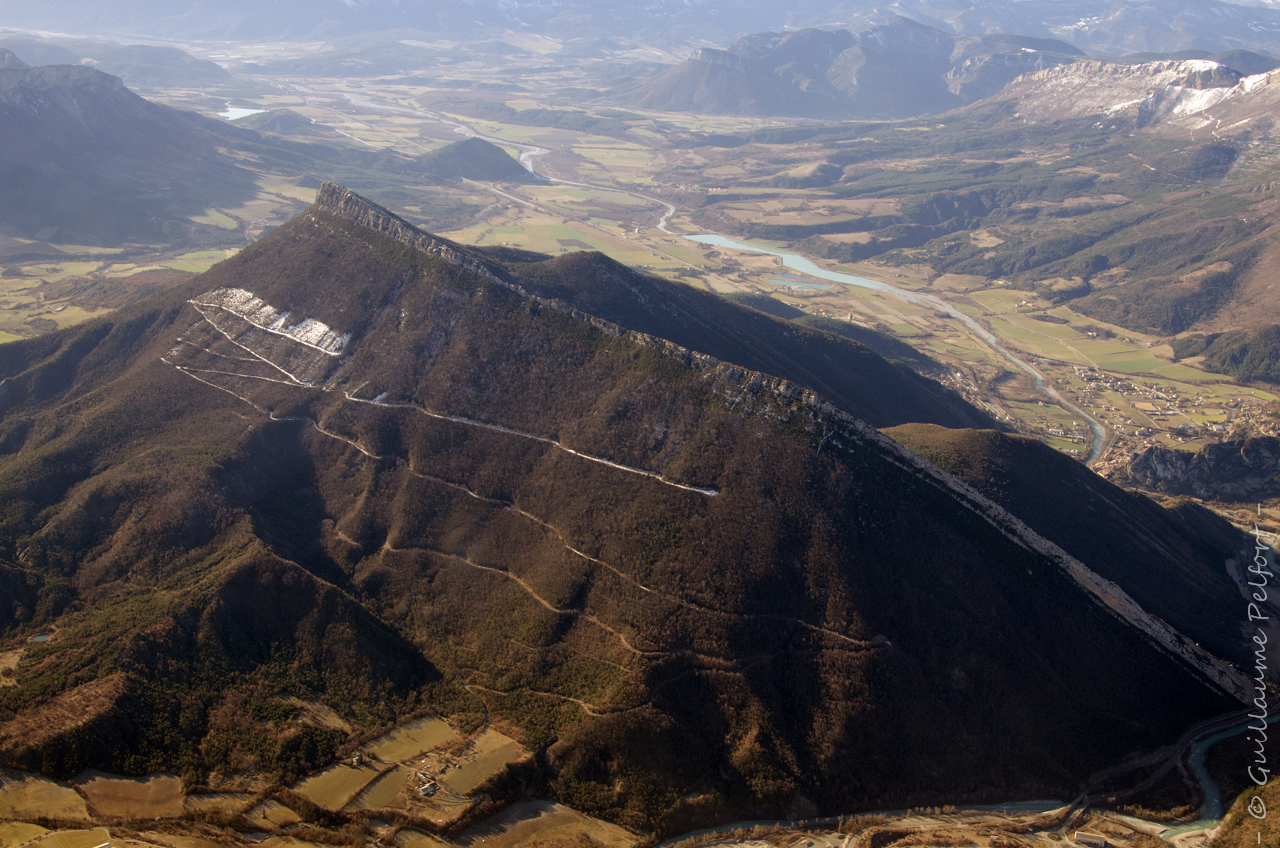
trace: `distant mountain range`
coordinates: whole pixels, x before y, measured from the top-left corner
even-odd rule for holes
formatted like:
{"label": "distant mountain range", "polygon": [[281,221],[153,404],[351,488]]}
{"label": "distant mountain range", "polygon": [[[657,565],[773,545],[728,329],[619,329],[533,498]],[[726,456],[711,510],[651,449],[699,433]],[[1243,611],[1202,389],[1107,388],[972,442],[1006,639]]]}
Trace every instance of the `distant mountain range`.
{"label": "distant mountain range", "polygon": [[821,117],[900,118],[945,111],[991,95],[1021,74],[1084,58],[1082,51],[1061,41],[1002,35],[956,36],[899,16],[859,33],[811,29],[790,33],[759,33],[739,39],[728,50],[700,49],[689,61],[611,93],[611,98],[623,104],[668,111]]}
{"label": "distant mountain range", "polygon": [[[44,241],[107,246],[130,242],[174,244],[243,244],[245,236],[238,228],[200,222],[209,208],[235,208],[257,195],[260,169],[302,180],[344,179],[382,198],[412,202],[404,185],[436,184],[463,176],[493,180],[527,180],[530,173],[499,148],[479,139],[454,145],[416,160],[395,153],[354,148],[335,133],[314,131],[298,141],[299,130],[311,129],[310,121],[286,110],[252,117],[246,126],[229,123],[153,103],[129,91],[118,78],[81,64],[0,68],[0,232]],[[246,166],[246,156],[254,163],[254,171]]]}
{"label": "distant mountain range", "polygon": [[146,101],[129,91],[119,79],[88,67],[67,65],[0,69],[0,222],[13,235],[60,242],[112,245],[126,241],[223,240],[220,228],[191,222],[211,205],[237,205],[255,194],[254,175],[218,150],[227,141],[229,129],[211,120]]}
{"label": "distant mountain range", "polygon": [[[1034,796],[1072,797],[1086,776],[1131,753],[1167,746],[1194,722],[1238,707],[1248,681],[1202,645],[1237,659],[1245,649],[1221,620],[1233,590],[1222,567],[1243,537],[1202,510],[1170,511],[1116,490],[1045,447],[995,434],[909,428],[889,439],[847,410],[890,411],[878,391],[927,404],[891,413],[898,423],[962,410],[864,348],[622,267],[602,256],[468,248],[421,231],[349,190],[327,183],[307,211],[195,280],[101,319],[0,348],[0,635],[25,649],[0,697],[0,762],[62,775],[97,766],[129,774],[179,768],[195,783],[251,765],[268,778],[314,771],[357,734],[425,711],[504,722],[537,750],[540,792],[655,834],[719,820]],[[290,696],[324,702],[357,729],[316,731],[303,746],[295,722],[227,719]]]}
{"label": "distant mountain range", "polygon": [[1280,11],[1269,4],[1242,5],[1213,0],[1053,0],[1044,3],[1027,0],[893,0],[796,0],[781,7],[771,0],[654,0],[641,4],[610,0],[476,0],[463,4],[441,0],[338,0],[323,3],[289,0],[267,3],[233,0],[213,4],[189,0],[49,0],[0,0],[0,20],[8,26],[60,32],[127,34],[193,39],[275,39],[330,38],[363,32],[418,30],[452,38],[499,34],[505,30],[537,33],[561,39],[633,38],[677,46],[683,43],[728,43],[745,33],[815,27],[863,29],[900,14],[955,34],[1013,34],[1066,41],[1086,50],[1115,55],[1137,52],[1200,49],[1212,52],[1234,49],[1280,50]]}
{"label": "distant mountain range", "polygon": [[[998,94],[1005,85],[1024,75],[1032,75],[1022,88],[1042,90],[1051,100],[1062,96],[1055,85],[1043,86],[1038,82],[1110,74],[1115,85],[1136,89],[1175,85],[1192,90],[1233,85],[1244,76],[1267,72],[1280,65],[1277,59],[1240,49],[1215,54],[1196,49],[1167,54],[1137,53],[1109,60],[1088,59],[1082,51],[1064,41],[998,34],[960,36],[899,16],[862,31],[808,29],[789,33],[769,32],[744,36],[726,50],[703,48],[678,66],[616,86],[607,96],[620,104],[659,110],[725,114],[890,119],[940,113]],[[1079,107],[1059,103],[1056,110],[1065,116]],[[1153,68],[1152,62],[1165,62],[1165,70]],[[1107,86],[1089,85],[1101,93]],[[1078,69],[1074,63],[1092,61]]]}
{"label": "distant mountain range", "polygon": [[1085,61],[1030,74],[1012,83],[993,98],[990,108],[1013,106],[1025,120],[1047,121],[1100,116],[1142,128],[1156,122],[1186,118],[1239,97],[1256,101],[1260,92],[1274,87],[1268,81],[1255,79],[1246,86],[1240,86],[1242,74],[1222,64],[1203,59],[1176,61],[1157,61],[1134,64],[1094,61]]}
{"label": "distant mountain range", "polygon": [[214,62],[198,59],[174,47],[135,44],[127,45],[97,40],[66,38],[11,38],[0,39],[0,48],[6,49],[29,66],[52,65],[89,65],[103,72],[120,77],[130,87],[196,87],[205,88],[234,85],[237,81],[230,73]]}

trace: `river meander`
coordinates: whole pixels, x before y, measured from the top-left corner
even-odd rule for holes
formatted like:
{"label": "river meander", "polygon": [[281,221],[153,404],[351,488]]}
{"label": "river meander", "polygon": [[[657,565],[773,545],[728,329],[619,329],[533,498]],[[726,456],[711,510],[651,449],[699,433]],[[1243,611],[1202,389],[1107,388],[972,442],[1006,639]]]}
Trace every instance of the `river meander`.
{"label": "river meander", "polygon": [[803,256],[766,245],[732,238],[716,234],[702,234],[684,237],[701,244],[772,255],[780,258],[784,266],[807,276],[881,292],[912,304],[943,312],[958,320],[970,331],[1006,360],[1032,376],[1038,390],[1066,409],[1082,417],[1090,426],[1093,437],[1092,447],[1085,463],[1092,463],[1101,456],[1106,436],[1103,426],[1077,406],[1068,401],[1044,381],[1044,376],[1036,368],[1005,349],[994,335],[970,316],[935,295],[906,290],[885,282],[825,269]]}

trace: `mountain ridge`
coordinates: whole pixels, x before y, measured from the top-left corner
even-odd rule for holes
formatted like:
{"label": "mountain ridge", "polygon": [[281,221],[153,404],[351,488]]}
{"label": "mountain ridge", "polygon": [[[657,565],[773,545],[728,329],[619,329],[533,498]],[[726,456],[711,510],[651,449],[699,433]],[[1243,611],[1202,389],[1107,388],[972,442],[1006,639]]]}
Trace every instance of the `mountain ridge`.
{"label": "mountain ridge", "polygon": [[[557,309],[608,334],[626,337],[698,370],[708,369],[721,375],[726,384],[716,390],[726,398],[741,397],[744,387],[771,394],[784,403],[798,403],[813,414],[815,426],[827,419],[852,434],[868,440],[936,478],[941,484],[962,495],[972,504],[970,508],[1004,530],[1007,535],[1056,560],[1062,568],[1104,608],[1145,633],[1158,646],[1188,663],[1207,679],[1242,702],[1250,702],[1252,687],[1247,679],[1143,609],[1129,595],[1112,582],[1103,579],[1056,544],[1035,531],[1021,519],[956,476],[947,473],[809,389],[791,386],[786,380],[733,365],[666,340],[619,326],[558,300],[538,297],[474,258],[452,242],[424,233],[381,207],[337,184],[325,183],[318,192],[315,208],[382,234],[486,278],[536,302]],[[824,442],[836,433],[827,433]]]}
{"label": "mountain ridge", "polygon": [[1014,79],[990,100],[993,105],[1009,101],[1016,104],[1019,116],[1034,120],[1058,120],[1101,115],[1107,118],[1131,121],[1138,128],[1157,121],[1190,116],[1214,106],[1234,93],[1247,78],[1220,63],[1199,59],[1148,62],[1137,64],[1089,60],[1037,71]]}
{"label": "mountain ridge", "polygon": [[995,93],[1007,82],[1025,72],[1078,59],[1084,54],[1066,42],[1009,35],[956,35],[899,15],[863,31],[808,29],[784,33],[759,33],[741,38],[726,50],[700,47],[688,61],[610,92],[610,98],[636,106],[673,111],[818,117],[892,119],[947,111]]}
{"label": "mountain ridge", "polygon": [[[6,191],[0,193],[0,225],[23,237],[62,243],[114,246],[129,244],[240,246],[250,240],[252,220],[235,220],[236,210],[261,197],[261,172],[294,184],[307,175],[343,179],[370,193],[388,192],[406,199],[400,185],[442,180],[413,159],[395,153],[357,148],[338,136],[332,144],[286,138],[152,102],[131,91],[120,78],[82,65],[47,65],[30,68],[0,68],[0,170]],[[210,208],[229,211],[230,217],[208,216]]]}
{"label": "mountain ridge", "polygon": [[[226,728],[231,697],[305,697],[321,700],[363,729],[422,711],[503,717],[544,753],[554,797],[638,828],[786,810],[800,796],[831,812],[887,802],[1065,791],[1124,752],[1157,747],[1234,702],[1232,675],[982,495],[796,383],[733,365],[521,293],[520,273],[396,220],[375,204],[333,185],[319,204],[190,283],[76,328],[0,347],[0,557],[43,599],[0,624],[6,640],[55,626],[56,636],[31,648],[0,697],[0,736],[67,691],[125,671],[132,731],[112,750],[65,747],[29,752],[55,768],[227,770],[235,754],[269,769],[278,727]],[[250,596],[286,571],[301,585],[278,628]],[[419,656],[418,673],[372,687],[386,657]],[[334,748],[321,746],[287,767],[314,771]],[[705,810],[681,801],[697,790],[717,800]],[[292,637],[299,650],[275,660],[271,646]],[[213,637],[243,617],[242,639]]]}
{"label": "mountain ridge", "polygon": [[1247,679],[1143,609],[1130,595],[1111,581],[1106,580],[995,501],[970,484],[928,462],[889,435],[885,435],[808,388],[793,386],[786,380],[726,362],[662,338],[626,328],[579,309],[559,299],[540,297],[468,255],[460,246],[419,230],[381,207],[337,184],[325,183],[318,192],[315,208],[382,234],[486,278],[540,304],[557,309],[610,335],[624,336],[698,370],[710,370],[721,375],[726,385],[717,389],[726,399],[742,396],[744,388],[773,395],[787,403],[798,403],[813,413],[815,426],[827,420],[896,454],[919,469],[934,475],[942,484],[968,499],[973,509],[1013,538],[1056,560],[1064,571],[1111,613],[1144,632],[1156,645],[1185,661],[1215,685],[1247,704],[1253,691]]}
{"label": "mountain ridge", "polygon": [[954,33],[1020,32],[1030,36],[1065,39],[1093,51],[1112,54],[1199,49],[1215,52],[1227,49],[1276,50],[1280,45],[1275,36],[1280,15],[1270,4],[1246,5],[1209,0],[1164,0],[1142,3],[1125,0],[1065,0],[1047,6],[1015,2],[940,2],[921,0],[830,2],[826,0],[801,0],[789,6],[780,22],[776,3],[754,0],[726,6],[722,0],[661,0],[642,5],[568,0],[553,5],[529,0],[484,0],[463,11],[439,0],[353,2],[321,7],[294,0],[267,7],[246,0],[231,0],[213,7],[190,0],[180,4],[155,0],[103,3],[86,0],[56,0],[34,7],[19,0],[5,0],[0,9],[12,26],[48,31],[78,28],[91,34],[140,32],[186,39],[304,40],[379,31],[408,30],[472,37],[524,30],[567,40],[641,36],[663,46],[707,40],[728,43],[745,33],[785,26],[797,29],[827,25],[862,26],[878,23],[891,14],[903,14]]}
{"label": "mountain ridge", "polygon": [[[816,392],[790,384],[787,380],[752,371],[647,334],[630,330],[559,301],[540,298],[468,256],[458,245],[423,232],[384,209],[338,185],[330,183],[322,187],[316,208],[380,233],[484,277],[524,297],[559,310],[610,335],[625,337],[697,370],[708,370],[717,375],[717,390],[726,400],[743,396],[744,389],[772,396],[785,406],[798,403],[816,426],[828,421],[845,431],[845,435],[870,441],[964,498],[968,506],[1008,537],[1052,559],[1106,611],[1143,632],[1154,645],[1185,662],[1216,687],[1247,704],[1253,688],[1247,679],[1146,611],[1114,583],[1100,577],[1081,562],[1032,529],[1024,521],[959,478],[941,470],[861,420],[836,407]],[[824,435],[824,441],[838,434],[834,432]]]}
{"label": "mountain ridge", "polygon": [[[316,206],[480,274],[542,304],[605,328],[609,333],[629,332],[644,345],[681,348],[683,357],[712,362],[727,360],[779,375],[815,391],[824,391],[847,409],[881,426],[918,419],[954,426],[995,426],[989,416],[944,391],[935,381],[889,364],[859,343],[833,339],[829,334],[804,330],[782,321],[742,321],[754,312],[726,306],[717,297],[696,292],[680,284],[638,274],[599,254],[575,254],[554,259],[538,255],[538,264],[492,262],[442,238],[423,232],[384,208],[329,182],[318,190]],[[740,339],[750,335],[760,347],[763,338],[781,335],[796,337],[792,345],[767,358],[752,354]],[[522,277],[519,268],[555,268],[554,278],[541,273]],[[597,281],[584,290],[565,282],[576,279]],[[688,320],[646,321],[654,313]],[[804,365],[802,357],[821,362],[821,367]]]}

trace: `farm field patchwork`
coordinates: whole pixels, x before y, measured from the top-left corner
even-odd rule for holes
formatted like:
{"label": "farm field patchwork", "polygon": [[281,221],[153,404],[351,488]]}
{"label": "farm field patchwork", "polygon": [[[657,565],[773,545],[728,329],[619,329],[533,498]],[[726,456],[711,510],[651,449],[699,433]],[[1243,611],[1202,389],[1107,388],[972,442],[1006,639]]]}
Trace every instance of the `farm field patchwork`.
{"label": "farm field patchwork", "polygon": [[85,801],[72,787],[38,776],[10,770],[0,771],[0,817],[12,819],[34,819],[40,817],[52,819],[87,820],[89,816]]}
{"label": "farm field patchwork", "polygon": [[295,787],[295,791],[322,808],[333,810],[340,810],[366,786],[380,775],[382,770],[372,764],[366,763],[356,766],[345,762],[336,764],[321,772],[304,780]]}
{"label": "farm field patchwork", "polygon": [[516,848],[521,845],[529,848],[547,840],[572,840],[584,837],[607,848],[630,848],[639,841],[639,836],[619,826],[583,814],[561,804],[539,800],[514,804],[493,818],[465,832],[459,837],[458,842],[467,848]]}
{"label": "farm field patchwork", "polygon": [[491,729],[486,729],[472,743],[471,747],[459,758],[460,762],[441,777],[441,782],[458,793],[467,793],[501,770],[508,764],[516,761],[527,753],[521,745],[511,738]]}
{"label": "farm field patchwork", "polygon": [[345,807],[349,810],[368,809],[381,809],[389,806],[404,788],[415,770],[410,766],[401,765],[388,771],[372,782],[363,790]]}
{"label": "farm field patchwork", "polygon": [[91,812],[99,816],[116,816],[126,818],[162,818],[180,815],[185,810],[181,779],[174,775],[156,774],[143,778],[126,778],[109,775],[89,769],[71,781],[88,799]]}
{"label": "farm field patchwork", "polygon": [[300,818],[289,808],[274,800],[268,800],[248,811],[244,814],[246,819],[255,825],[266,830],[271,830],[299,822]]}
{"label": "farm field patchwork", "polygon": [[446,722],[436,717],[428,716],[414,721],[389,733],[370,744],[368,750],[371,755],[384,762],[394,763],[411,759],[457,737],[457,732]]}

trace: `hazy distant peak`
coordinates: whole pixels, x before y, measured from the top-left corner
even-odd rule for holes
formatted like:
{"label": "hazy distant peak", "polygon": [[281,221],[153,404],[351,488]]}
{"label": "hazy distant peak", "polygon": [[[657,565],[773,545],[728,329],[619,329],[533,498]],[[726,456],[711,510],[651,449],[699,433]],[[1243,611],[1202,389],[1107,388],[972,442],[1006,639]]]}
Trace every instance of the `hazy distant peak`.
{"label": "hazy distant peak", "polygon": [[499,146],[478,137],[470,137],[452,143],[417,157],[417,161],[425,169],[443,179],[467,179],[500,182],[529,182],[538,179],[514,158]]}
{"label": "hazy distant peak", "polygon": [[1182,60],[1207,60],[1223,65],[1243,75],[1252,75],[1269,72],[1280,66],[1280,61],[1248,50],[1236,49],[1214,54],[1203,50],[1187,50],[1168,53],[1134,53],[1123,56],[1119,61],[1134,64],[1142,64],[1159,61]]}
{"label": "hazy distant peak", "polygon": [[32,67],[24,66],[10,68],[13,73],[0,75],[0,90],[27,87],[36,90],[45,90],[68,87],[87,93],[93,87],[119,92],[127,91],[121,79],[88,66],[68,65],[53,65]]}
{"label": "hazy distant peak", "polygon": [[728,48],[728,52],[747,58],[757,58],[765,56],[775,48],[783,38],[782,33],[772,32],[763,32],[743,36],[736,41]]}
{"label": "hazy distant peak", "polygon": [[662,110],[817,117],[897,118],[943,112],[991,95],[1020,75],[1084,57],[1079,49],[1056,39],[1009,35],[957,35],[900,15],[891,16],[860,32],[810,28],[783,34],[770,31],[740,38],[726,50],[702,48],[690,60],[618,90],[621,102]]}
{"label": "hazy distant peak", "polygon": [[28,67],[16,54],[6,48],[0,47],[0,68],[7,69],[24,69]]}

